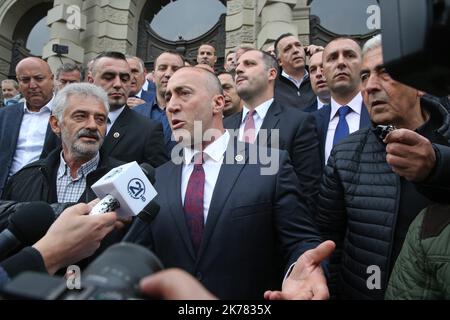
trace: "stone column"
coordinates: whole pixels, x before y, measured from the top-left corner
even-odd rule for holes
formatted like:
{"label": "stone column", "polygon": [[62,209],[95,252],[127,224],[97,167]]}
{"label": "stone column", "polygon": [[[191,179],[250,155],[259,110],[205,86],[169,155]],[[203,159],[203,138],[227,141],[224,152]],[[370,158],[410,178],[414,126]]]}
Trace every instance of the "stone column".
{"label": "stone column", "polygon": [[135,51],[137,35],[137,30],[134,30],[136,9],[136,0],[85,0],[83,11],[87,18],[87,25],[86,30],[82,35],[82,43],[85,50],[84,62],[86,63],[102,51],[118,51],[124,53],[129,53]]}
{"label": "stone column", "polygon": [[[80,36],[81,32],[86,29],[86,18],[82,13],[83,0],[54,0],[54,7],[47,13],[47,25],[51,28],[50,39],[43,49],[43,58],[47,60],[54,73],[58,66],[63,62],[68,62],[83,63],[84,53],[84,49],[81,45]],[[61,58],[53,50],[53,45],[68,46],[68,53],[61,54]]]}
{"label": "stone column", "polygon": [[257,14],[261,16],[261,29],[258,34],[257,39],[257,47],[261,48],[265,43],[274,41],[281,34],[289,32],[293,34],[298,34],[297,26],[293,22],[292,16],[293,14],[293,9],[297,2],[297,0],[258,0],[258,10]]}
{"label": "stone column", "polygon": [[226,47],[225,51],[227,52],[234,49],[239,45],[246,44],[254,45],[256,41],[256,30],[257,26],[256,7],[256,0],[227,0],[227,13],[225,31],[226,29]]}
{"label": "stone column", "polygon": [[310,6],[307,6],[308,0],[297,0],[297,4],[293,10],[293,23],[297,26],[298,34],[300,40],[303,45],[310,45]]}

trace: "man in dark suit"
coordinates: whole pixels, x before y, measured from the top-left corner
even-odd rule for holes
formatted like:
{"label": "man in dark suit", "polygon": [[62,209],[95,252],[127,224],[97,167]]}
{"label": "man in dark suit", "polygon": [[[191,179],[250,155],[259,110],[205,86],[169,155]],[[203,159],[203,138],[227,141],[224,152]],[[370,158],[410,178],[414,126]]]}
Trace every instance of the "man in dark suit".
{"label": "man in dark suit", "polygon": [[[311,215],[303,204],[298,191],[296,177],[285,151],[263,149],[277,169],[266,175],[260,161],[254,158],[257,146],[237,142],[223,127],[222,118],[224,100],[220,83],[214,74],[201,68],[187,67],[176,71],[169,81],[166,94],[168,118],[175,138],[182,142],[178,146],[181,156],[156,169],[157,201],[162,209],[151,225],[148,234],[149,245],[167,268],[179,267],[194,275],[212,293],[223,299],[262,299],[264,294],[265,299],[328,298],[326,282],[320,263],[334,248],[334,243],[326,242],[316,248],[320,243]],[[283,277],[293,263],[293,268],[283,283]],[[282,287],[282,291],[263,291],[269,288],[277,289]]]}
{"label": "man in dark suit", "polygon": [[370,125],[370,118],[360,92],[360,73],[362,62],[361,53],[361,49],[358,43],[350,38],[338,38],[329,42],[325,48],[323,54],[323,72],[331,94],[331,103],[313,113],[316,119],[320,143],[320,149],[322,160],[322,164],[325,165],[334,145],[347,135]]}
{"label": "man in dark suit", "polygon": [[285,106],[273,99],[275,80],[277,76],[277,64],[274,58],[269,54],[259,50],[250,50],[241,55],[236,66],[236,82],[237,92],[244,102],[244,110],[225,119],[224,124],[226,128],[239,130],[241,138],[245,133],[247,124],[250,119],[254,122],[255,142],[259,144],[288,151],[300,184],[300,191],[310,209],[314,210],[321,174],[319,143],[313,116],[294,108]]}
{"label": "man in dark suit", "polygon": [[144,85],[147,81],[146,79],[147,71],[144,64],[143,60],[136,56],[126,55],[126,58],[131,70],[130,94],[127,100],[127,105],[131,108],[135,107],[142,104],[151,102],[155,99],[156,93],[153,89],[149,91],[144,89]]}
{"label": "man in dark suit", "polygon": [[304,110],[306,112],[313,112],[321,109],[325,105],[330,104],[331,95],[325,78],[323,74],[323,66],[322,62],[323,50],[317,52],[310,56],[309,63],[309,68],[311,85],[312,89],[317,97],[313,104]]}
{"label": "man in dark suit", "polygon": [[48,123],[52,108],[53,92],[53,75],[47,63],[43,60],[38,58],[31,57],[23,59],[19,62],[16,68],[16,73],[19,86],[19,90],[25,98],[25,102],[0,109],[0,196],[8,178],[19,170],[25,165],[29,163],[45,156],[59,144],[58,138],[53,133]]}
{"label": "man in dark suit", "polygon": [[165,100],[165,93],[168,81],[175,71],[184,66],[184,62],[183,58],[179,53],[172,51],[164,51],[155,59],[153,77],[154,75],[154,82],[156,86],[156,97],[151,102],[140,105],[134,108],[133,110],[142,115],[161,123],[163,127],[165,143],[169,154],[176,143],[171,139],[172,133],[167,118],[165,110],[166,103]]}
{"label": "man in dark suit", "polygon": [[137,161],[139,163],[145,162],[155,167],[159,166],[168,160],[167,153],[164,144],[163,131],[160,123],[144,117],[131,110],[126,104],[130,90],[131,73],[130,68],[124,55],[118,52],[105,52],[96,57],[92,66],[92,72],[89,77],[89,82],[101,87],[107,92],[110,106],[110,111],[108,118],[107,135],[100,151],[105,154],[125,162]]}

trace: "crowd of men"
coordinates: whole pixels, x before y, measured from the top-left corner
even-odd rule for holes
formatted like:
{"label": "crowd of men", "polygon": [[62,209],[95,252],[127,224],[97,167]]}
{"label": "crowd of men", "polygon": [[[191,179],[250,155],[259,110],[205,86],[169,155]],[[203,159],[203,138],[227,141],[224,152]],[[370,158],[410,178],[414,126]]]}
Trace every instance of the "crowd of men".
{"label": "crowd of men", "polygon": [[[134,222],[118,219],[114,212],[101,216],[88,215],[96,197],[91,186],[111,169],[127,162],[147,163],[156,169],[156,199],[161,211],[135,241],[155,252],[166,268],[177,268],[143,279],[141,289],[145,293],[166,298],[281,299],[384,299],[427,298],[449,298],[450,216],[447,204],[450,168],[450,115],[446,105],[448,98],[437,98],[393,80],[384,67],[381,36],[375,36],[361,47],[354,39],[343,37],[333,39],[324,47],[303,45],[297,36],[287,32],[262,50],[243,45],[227,53],[223,66],[217,73],[217,53],[212,43],[199,46],[196,66],[186,66],[185,58],[176,52],[166,51],[155,58],[153,71],[148,72],[141,58],[116,52],[102,52],[84,67],[69,63],[61,65],[54,75],[46,61],[35,57],[25,58],[16,65],[16,80],[2,80],[3,106],[0,110],[0,231],[7,227],[9,216],[24,203],[43,201],[66,210],[55,212],[57,219],[43,238],[0,263],[0,282],[6,282],[29,265],[29,269],[54,273],[73,263],[84,266],[112,244],[120,241]],[[174,291],[166,286],[180,287],[178,294],[165,294]],[[265,172],[269,163],[275,170]]]}

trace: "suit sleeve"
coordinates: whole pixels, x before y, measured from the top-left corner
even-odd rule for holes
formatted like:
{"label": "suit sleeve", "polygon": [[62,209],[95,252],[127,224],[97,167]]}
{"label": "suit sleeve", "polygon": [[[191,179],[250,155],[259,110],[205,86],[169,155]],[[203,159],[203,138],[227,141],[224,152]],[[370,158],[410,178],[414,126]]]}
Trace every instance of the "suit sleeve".
{"label": "suit sleeve", "polygon": [[314,213],[316,204],[322,171],[322,167],[319,146],[319,141],[314,116],[307,114],[305,119],[299,127],[296,133],[292,153],[291,151],[293,165],[296,173],[299,178],[300,190],[301,195],[305,198],[308,208]]}
{"label": "suit sleeve", "polygon": [[338,273],[341,257],[344,236],[347,225],[347,220],[344,197],[344,191],[339,174],[335,166],[335,155],[332,153],[324,170],[318,198],[317,211],[315,219],[321,235],[324,240],[331,240],[335,242],[336,248],[330,259],[329,272],[329,289],[332,296],[336,295],[338,277]]}
{"label": "suit sleeve", "polygon": [[321,243],[321,239],[311,213],[303,202],[298,191],[298,181],[290,162],[288,154],[284,151],[280,151],[280,156],[279,171],[277,177],[275,207],[275,224],[283,253],[286,261],[286,271],[292,263],[297,261],[298,257],[308,250],[314,248]]}
{"label": "suit sleeve", "polygon": [[156,168],[169,160],[169,158],[167,154],[163,132],[162,124],[152,120],[149,124],[149,128],[147,136],[147,142],[145,145],[144,163],[145,162],[149,164]]}

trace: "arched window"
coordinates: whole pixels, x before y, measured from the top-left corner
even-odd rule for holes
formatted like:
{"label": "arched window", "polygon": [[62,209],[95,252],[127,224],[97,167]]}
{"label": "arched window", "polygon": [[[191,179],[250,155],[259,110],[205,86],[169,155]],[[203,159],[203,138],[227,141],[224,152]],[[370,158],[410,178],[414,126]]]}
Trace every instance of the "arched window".
{"label": "arched window", "polygon": [[226,7],[218,0],[178,0],[167,4],[158,12],[150,22],[150,26],[154,32],[162,38],[172,41],[176,41],[181,39],[186,40],[191,40],[200,37],[216,25],[221,15],[226,13]]}
{"label": "arched window", "polygon": [[313,0],[311,3],[311,9],[310,14],[319,17],[319,24],[324,28],[336,34],[347,35],[360,35],[370,33],[380,28],[380,20],[379,8],[376,0]]}
{"label": "arched window", "polygon": [[33,27],[29,35],[27,40],[26,47],[32,55],[41,56],[43,48],[48,42],[50,38],[50,28],[46,24],[46,17],[44,17]]}

